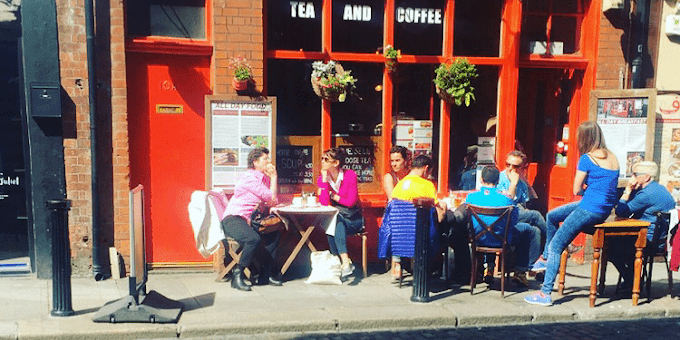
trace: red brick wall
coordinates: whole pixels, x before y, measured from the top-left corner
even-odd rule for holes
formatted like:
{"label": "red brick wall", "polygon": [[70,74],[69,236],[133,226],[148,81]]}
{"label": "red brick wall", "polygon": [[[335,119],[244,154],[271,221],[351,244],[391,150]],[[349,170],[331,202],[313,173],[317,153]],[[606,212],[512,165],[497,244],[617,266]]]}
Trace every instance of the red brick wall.
{"label": "red brick wall", "polygon": [[263,0],[213,0],[213,36],[214,50],[212,67],[213,77],[213,90],[215,94],[221,94],[236,93],[231,86],[233,74],[229,66],[229,60],[237,56],[246,57],[253,70],[254,78],[258,90],[262,91],[263,77]]}
{"label": "red brick wall", "polygon": [[625,84],[620,84],[621,75],[628,76],[626,62],[624,58],[624,51],[627,47],[628,42],[624,35],[624,30],[627,30],[627,20],[624,20],[621,10],[610,10],[606,13],[601,13],[600,35],[597,66],[596,84],[595,89],[619,89],[623,85],[625,86],[626,79],[623,80]]}
{"label": "red brick wall", "polygon": [[[83,1],[69,0],[56,0],[59,41],[60,72],[62,85],[67,95],[62,98],[67,199],[72,201],[69,222],[73,270],[77,276],[91,273],[92,256],[92,209],[90,131],[86,33]],[[126,242],[129,238],[127,231],[129,162],[128,158],[125,73],[125,63],[122,1],[112,0],[108,3],[102,2],[97,4],[96,13],[103,11],[109,14],[107,25],[103,25],[102,20],[97,21],[97,43],[108,42],[106,46],[98,45],[98,82],[101,87],[98,92],[98,126],[103,123],[103,133],[111,135],[107,138],[102,138],[102,146],[98,148],[99,190],[101,223],[98,227],[101,233],[102,263],[104,271],[108,271],[107,247],[113,245],[114,233],[116,247],[122,252],[130,252]]]}

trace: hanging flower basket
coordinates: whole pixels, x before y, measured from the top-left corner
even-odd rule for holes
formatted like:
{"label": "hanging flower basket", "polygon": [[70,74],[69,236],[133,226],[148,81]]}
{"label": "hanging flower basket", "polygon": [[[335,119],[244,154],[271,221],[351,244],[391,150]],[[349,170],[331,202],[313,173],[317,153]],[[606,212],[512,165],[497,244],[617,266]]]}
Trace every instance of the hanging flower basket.
{"label": "hanging flower basket", "polygon": [[388,44],[383,49],[383,54],[385,58],[385,66],[386,70],[390,73],[397,73],[398,59],[401,58],[401,54],[400,50],[395,49],[394,47]]}
{"label": "hanging flower basket", "polygon": [[313,69],[311,77],[311,85],[316,95],[323,99],[333,102],[344,102],[348,94],[352,93],[355,87],[356,79],[351,75],[351,71],[345,71],[339,63],[332,61],[325,63],[318,61],[312,64]]}
{"label": "hanging flower basket", "polygon": [[475,65],[469,63],[466,59],[460,58],[454,61],[441,64],[435,71],[436,76],[433,81],[436,86],[436,91],[441,99],[449,103],[459,106],[463,105],[470,106],[475,99],[474,88],[471,81],[479,76]]}
{"label": "hanging flower basket", "polygon": [[250,81],[252,79],[241,79],[233,78],[232,81],[232,85],[235,91],[242,91],[247,89]]}

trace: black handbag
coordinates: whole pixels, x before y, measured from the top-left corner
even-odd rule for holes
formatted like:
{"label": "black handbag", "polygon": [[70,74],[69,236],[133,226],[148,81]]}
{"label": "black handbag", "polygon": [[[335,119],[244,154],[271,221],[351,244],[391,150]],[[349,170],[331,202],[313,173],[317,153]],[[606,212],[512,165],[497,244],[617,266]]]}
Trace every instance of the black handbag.
{"label": "black handbag", "polygon": [[269,207],[262,203],[260,203],[251,215],[251,227],[256,231],[261,234],[266,234],[278,231],[284,229],[285,225],[279,216],[270,213]]}

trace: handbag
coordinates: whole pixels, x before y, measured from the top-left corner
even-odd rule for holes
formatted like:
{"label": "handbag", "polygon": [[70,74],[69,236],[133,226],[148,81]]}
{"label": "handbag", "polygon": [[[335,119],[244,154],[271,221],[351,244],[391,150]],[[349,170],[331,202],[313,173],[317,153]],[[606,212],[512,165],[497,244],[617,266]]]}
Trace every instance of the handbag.
{"label": "handbag", "polygon": [[270,208],[261,202],[256,208],[251,215],[251,227],[256,231],[261,234],[266,234],[278,231],[284,229],[285,225],[279,216],[270,213]]}

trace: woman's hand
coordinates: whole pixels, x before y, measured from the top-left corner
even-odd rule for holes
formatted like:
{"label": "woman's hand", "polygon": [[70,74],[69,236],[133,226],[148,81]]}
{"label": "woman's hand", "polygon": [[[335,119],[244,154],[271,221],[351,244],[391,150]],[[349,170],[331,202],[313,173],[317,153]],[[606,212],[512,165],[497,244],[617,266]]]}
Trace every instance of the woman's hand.
{"label": "woman's hand", "polygon": [[271,178],[277,177],[277,171],[274,165],[270,163],[268,164],[267,165],[265,171],[266,175],[270,177]]}

